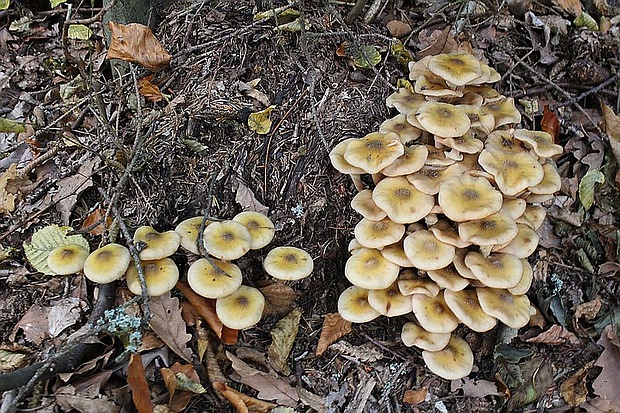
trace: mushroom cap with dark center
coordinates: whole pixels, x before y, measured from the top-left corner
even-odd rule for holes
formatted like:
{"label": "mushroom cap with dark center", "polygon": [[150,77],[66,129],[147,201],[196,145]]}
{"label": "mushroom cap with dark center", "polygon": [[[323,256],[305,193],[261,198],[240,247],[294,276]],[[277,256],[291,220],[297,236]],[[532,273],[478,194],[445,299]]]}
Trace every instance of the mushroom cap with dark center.
{"label": "mushroom cap with dark center", "polygon": [[445,215],[450,219],[457,222],[479,219],[484,218],[499,211],[501,209],[503,197],[501,193],[493,188],[486,178],[463,175],[462,176],[454,177],[448,179],[441,184],[439,188],[438,203],[443,209]]}
{"label": "mushroom cap with dark center", "polygon": [[176,231],[167,231],[160,233],[150,226],[142,226],[135,230],[133,239],[134,243],[143,245],[143,249],[138,253],[141,260],[154,260],[167,257],[173,255],[179,248],[181,241],[181,237]]}
{"label": "mushroom cap with dark center", "polygon": [[[172,259],[168,258],[153,260],[146,260],[141,262],[148,296],[160,296],[171,290],[176,284],[179,278],[179,272],[178,268]],[[127,269],[126,276],[127,286],[132,293],[136,295],[141,295],[142,291],[137,269],[136,265],[132,265]]]}
{"label": "mushroom cap with dark center", "polygon": [[361,323],[368,322],[382,315],[369,304],[368,299],[369,290],[354,285],[347,288],[340,295],[338,301],[338,311],[341,317],[346,320],[355,323]]}
{"label": "mushroom cap with dark center", "polygon": [[387,213],[388,217],[396,223],[403,224],[415,222],[429,214],[435,203],[434,197],[423,193],[418,190],[404,177],[388,177],[381,180],[376,186],[372,194],[372,198],[376,205]]}
{"label": "mushroom cap with dark center", "polygon": [[459,53],[441,54],[433,56],[428,62],[428,69],[436,75],[444,79],[451,84],[457,86],[463,86],[481,77],[483,73],[480,61],[472,55],[466,52],[457,52]]}
{"label": "mushroom cap with dark center", "polygon": [[[188,218],[177,225],[174,231],[180,235],[180,245],[188,251],[197,255],[199,254],[198,245],[198,236],[200,228],[204,219],[201,215],[196,217]],[[209,220],[205,220],[205,228],[212,222]]]}
{"label": "mushroom cap with dark center", "polygon": [[89,255],[89,251],[81,245],[72,244],[58,247],[49,252],[47,259],[47,265],[55,274],[62,275],[74,274],[83,270],[85,261]]}
{"label": "mushroom cap with dark center", "polygon": [[[425,130],[435,135],[446,138],[461,136],[465,134],[469,129],[471,125],[470,119],[464,111],[453,105],[445,103],[429,101],[421,105],[415,115],[415,117]],[[409,114],[408,120],[412,117]]]}
{"label": "mushroom cap with dark center", "polygon": [[241,285],[236,291],[226,297],[218,298],[215,306],[217,316],[226,327],[237,330],[245,329],[253,326],[259,322],[261,318],[265,304],[265,299],[262,293],[257,289],[249,286]]}
{"label": "mushroom cap with dark center", "polygon": [[425,350],[421,353],[427,366],[432,372],[445,379],[450,380],[457,380],[467,376],[471,371],[473,367],[474,358],[472,350],[465,340],[452,334],[448,344],[444,349],[434,352]]}
{"label": "mushroom cap with dark center", "polygon": [[369,134],[362,138],[352,141],[348,144],[343,158],[352,165],[363,169],[366,173],[375,174],[379,172],[384,168],[391,164],[404,153],[404,147],[398,135],[394,133],[383,133],[375,132]]}
{"label": "mushroom cap with dark center", "polygon": [[203,241],[206,251],[211,255],[217,258],[225,260],[233,260],[239,258],[249,251],[252,244],[252,236],[248,229],[242,224],[236,221],[228,220],[229,221],[213,222],[204,230],[203,237]]}
{"label": "mushroom cap with dark center", "polygon": [[242,282],[242,275],[241,271],[237,265],[227,262],[214,259],[210,263],[206,258],[202,258],[195,261],[189,268],[187,274],[187,280],[190,287],[198,294],[204,297],[214,299],[224,297],[231,294],[241,286]]}
{"label": "mushroom cap with dark center", "polygon": [[275,247],[268,253],[263,262],[263,267],[267,273],[275,278],[283,280],[298,280],[306,277],[310,275],[314,268],[314,263],[311,256],[305,251],[299,248],[289,246]]}
{"label": "mushroom cap with dark center", "polygon": [[236,215],[232,220],[242,224],[247,228],[251,236],[251,244],[250,249],[254,250],[262,248],[268,245],[273,239],[275,235],[275,227],[272,221],[265,215],[261,213],[252,211],[245,211]]}
{"label": "mushroom cap with dark center", "polygon": [[126,273],[131,261],[131,256],[129,251],[125,246],[118,244],[110,243],[92,252],[85,261],[83,270],[85,276],[90,280],[102,284],[109,283],[119,279]]}

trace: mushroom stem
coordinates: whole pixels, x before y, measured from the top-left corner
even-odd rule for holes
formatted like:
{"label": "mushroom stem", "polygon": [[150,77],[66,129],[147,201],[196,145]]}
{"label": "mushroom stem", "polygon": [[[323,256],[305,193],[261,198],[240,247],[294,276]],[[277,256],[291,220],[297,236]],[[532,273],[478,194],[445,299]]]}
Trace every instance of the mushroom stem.
{"label": "mushroom stem", "polygon": [[375,184],[377,184],[383,179],[384,175],[381,173],[374,173],[376,174],[372,174],[372,179]]}
{"label": "mushroom stem", "polygon": [[350,175],[353,183],[357,190],[361,192],[361,191],[365,189],[365,186],[361,179],[361,175],[359,174],[352,174]]}

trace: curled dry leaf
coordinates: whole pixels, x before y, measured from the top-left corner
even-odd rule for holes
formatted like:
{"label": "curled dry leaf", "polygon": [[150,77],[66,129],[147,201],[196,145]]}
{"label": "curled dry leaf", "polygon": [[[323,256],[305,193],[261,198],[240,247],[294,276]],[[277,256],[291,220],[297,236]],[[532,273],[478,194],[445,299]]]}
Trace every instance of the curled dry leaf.
{"label": "curled dry leaf", "polygon": [[580,405],[586,401],[588,393],[586,381],[589,371],[593,365],[592,361],[585,366],[581,368],[570,376],[570,377],[561,384],[560,389],[560,394],[571,407],[575,407]]}
{"label": "curled dry leaf", "polygon": [[339,313],[331,313],[324,316],[325,317],[320,336],[317,346],[316,353],[317,356],[322,355],[332,343],[352,331],[352,323],[349,321],[342,318]]}
{"label": "curled dry leaf", "polygon": [[212,386],[232,403],[238,413],[245,412],[268,413],[278,406],[275,404],[271,403],[251,397],[234,389],[222,382],[215,382]]}
{"label": "curled dry leaf", "polygon": [[150,309],[153,315],[149,323],[152,329],[167,346],[179,356],[188,362],[190,362],[192,355],[190,349],[186,346],[192,337],[186,330],[186,324],[182,317],[178,298],[172,298],[169,294],[151,298]]}
{"label": "curled dry leaf", "polygon": [[295,300],[298,294],[291,287],[279,282],[275,282],[264,287],[259,288],[261,292],[265,297],[265,307],[263,313],[263,317],[273,315],[286,315],[291,311]]}
{"label": "curled dry leaf", "polygon": [[557,115],[553,111],[549,109],[548,105],[545,105],[543,111],[543,116],[541,122],[541,130],[548,133],[552,136],[554,144],[558,142],[558,138],[560,131],[560,121]]}
{"label": "curled dry leaf", "polygon": [[154,76],[148,76],[137,80],[139,92],[147,101],[152,102],[158,102],[162,100],[163,96],[158,86],[150,82]]}
{"label": "curled dry leaf", "polygon": [[551,326],[547,331],[541,333],[534,337],[525,340],[529,343],[533,343],[552,345],[580,345],[581,341],[576,335],[568,330],[564,327],[556,324]]}
{"label": "curled dry leaf", "polygon": [[131,389],[132,397],[137,410],[140,413],[149,413],[153,412],[153,404],[151,400],[149,387],[144,368],[140,354],[132,353],[130,359],[127,371],[127,380],[128,384]]}
{"label": "curled dry leaf", "polygon": [[272,367],[277,371],[286,375],[290,374],[290,369],[287,364],[287,359],[293,346],[295,339],[297,335],[301,316],[301,310],[295,309],[285,317],[279,321],[271,332],[272,342],[268,350],[269,361]]}
{"label": "curled dry leaf", "polygon": [[428,387],[423,387],[419,389],[409,389],[404,392],[403,402],[411,405],[415,406],[425,401],[428,391]]}
{"label": "curled dry leaf", "polygon": [[92,235],[100,235],[111,225],[113,220],[109,215],[106,220],[104,226],[104,218],[106,214],[105,210],[101,208],[97,208],[86,217],[83,222],[81,228],[82,232],[86,231]]}
{"label": "curled dry leaf", "polygon": [[200,378],[192,365],[182,365],[177,362],[169,368],[161,368],[160,370],[166,386],[170,394],[168,406],[172,411],[179,412],[184,410],[191,398],[195,394],[201,394],[206,391],[200,383]]}
{"label": "curled dry leaf", "polygon": [[614,406],[614,411],[620,411],[620,392],[617,390],[620,389],[620,378],[618,374],[620,367],[620,348],[613,343],[609,336],[614,334],[612,325],[611,324],[606,327],[597,344],[604,346],[604,351],[594,364],[603,368],[602,371],[592,384],[593,391],[602,398],[609,401],[610,404]]}
{"label": "curled dry leaf", "polygon": [[108,59],[117,59],[137,63],[150,70],[156,71],[164,68],[168,66],[172,56],[167,52],[148,27],[137,23],[133,23],[125,25],[110,21],[108,24],[111,34],[112,39],[108,52]]}

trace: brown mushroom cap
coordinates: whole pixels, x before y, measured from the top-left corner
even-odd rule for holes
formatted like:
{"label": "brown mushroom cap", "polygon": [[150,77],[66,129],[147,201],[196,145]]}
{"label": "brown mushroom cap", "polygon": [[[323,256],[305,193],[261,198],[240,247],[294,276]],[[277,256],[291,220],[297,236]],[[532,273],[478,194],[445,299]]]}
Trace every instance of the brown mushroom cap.
{"label": "brown mushroom cap", "polygon": [[382,315],[376,310],[369,305],[368,298],[369,290],[355,286],[351,286],[341,293],[338,300],[338,311],[341,317],[346,320],[355,323],[363,323],[368,322]]}
{"label": "brown mushroom cap", "polygon": [[373,191],[369,189],[364,189],[356,194],[353,198],[351,202],[351,206],[356,212],[360,213],[363,217],[373,221],[379,221],[386,217],[387,213],[377,206],[372,197]]}
{"label": "brown mushroom cap", "polygon": [[425,330],[414,322],[407,322],[402,326],[401,338],[404,345],[408,347],[414,346],[423,350],[438,351],[446,347],[450,339],[451,335],[450,333],[432,333]]}
{"label": "brown mushroom cap", "polygon": [[400,140],[399,136],[394,133],[389,133],[385,134],[377,132],[373,132],[362,138],[352,141],[348,144],[343,158],[352,165],[360,168],[370,174],[375,174],[394,162],[399,157],[404,154],[404,147]]}
{"label": "brown mushroom cap", "polygon": [[418,139],[423,131],[408,123],[406,114],[400,113],[398,115],[383,122],[379,127],[379,133],[395,133],[399,136],[402,143],[406,143]]}
{"label": "brown mushroom cap", "polygon": [[467,175],[450,178],[443,182],[439,188],[438,203],[443,209],[445,215],[450,219],[457,222],[479,219],[483,218],[497,212],[501,209],[503,197],[501,193],[493,188],[486,178],[480,177],[475,177]]}
{"label": "brown mushroom cap", "polygon": [[265,304],[265,299],[262,293],[257,289],[249,286],[241,285],[236,291],[229,295],[216,300],[216,313],[221,322],[227,327],[232,329],[239,330],[245,329],[253,326],[259,322],[261,318]]}
{"label": "brown mushroom cap", "polygon": [[526,147],[532,149],[536,154],[538,156],[542,158],[550,158],[556,155],[562,154],[563,148],[559,145],[553,143],[553,138],[549,133],[541,131],[533,131],[522,129],[518,129],[514,131],[514,138],[515,138],[523,142]]}
{"label": "brown mushroom cap", "polygon": [[410,313],[412,310],[412,306],[411,297],[403,295],[400,291],[397,283],[395,282],[386,289],[376,290],[370,290],[368,293],[368,302],[372,308],[373,308],[383,315],[390,317],[398,316]]}
{"label": "brown mushroom cap", "polygon": [[310,255],[302,249],[289,246],[281,246],[273,249],[268,253],[263,262],[263,267],[267,273],[276,278],[282,280],[298,280],[306,277],[310,275],[314,268],[314,263]]}
{"label": "brown mushroom cap", "polygon": [[410,296],[416,294],[427,295],[425,296],[434,297],[439,294],[440,290],[439,286],[433,281],[427,278],[420,277],[412,270],[406,270],[398,277],[398,288],[403,295]]}
{"label": "brown mushroom cap", "polygon": [[443,182],[452,177],[461,176],[464,171],[460,164],[453,164],[447,167],[439,167],[425,166],[417,172],[407,175],[406,179],[419,191],[429,195],[436,195],[439,191],[439,187]]}
{"label": "brown mushroom cap", "polygon": [[526,295],[513,295],[507,290],[503,289],[487,288],[476,288],[479,302],[481,306],[486,313],[496,318],[509,327],[517,329],[527,325],[530,319],[530,302]]}
{"label": "brown mushroom cap", "polygon": [[410,234],[403,240],[403,247],[406,255],[416,268],[424,270],[432,270],[442,268],[447,266],[453,261],[455,253],[455,247],[451,245],[441,242],[431,231],[425,230],[421,230]]}
{"label": "brown mushroom cap", "polygon": [[523,274],[523,266],[520,259],[514,255],[502,253],[492,253],[487,257],[475,251],[471,251],[465,257],[464,263],[472,272],[478,280],[482,282],[485,286],[496,288],[511,288],[517,285]]}
{"label": "brown mushroom cap", "polygon": [[217,258],[225,260],[233,260],[239,258],[249,251],[252,244],[252,236],[248,229],[242,224],[236,221],[228,220],[227,221],[215,222],[211,223],[204,231],[203,236],[203,241],[206,251],[211,255]]}
{"label": "brown mushroom cap", "polygon": [[213,259],[213,266],[206,258],[202,258],[195,261],[189,268],[187,274],[187,281],[192,290],[203,297],[215,299],[229,295],[238,289],[242,283],[242,275],[241,271],[237,265],[230,263]]}
{"label": "brown mushroom cap", "polygon": [[233,221],[239,222],[247,228],[251,236],[251,244],[250,249],[254,250],[262,248],[268,245],[273,239],[275,235],[275,227],[272,221],[265,215],[261,213],[252,211],[244,211],[233,217]]}
{"label": "brown mushroom cap", "polygon": [[181,236],[176,231],[166,231],[161,233],[157,231],[152,227],[148,226],[142,226],[137,229],[134,234],[134,243],[141,243],[144,247],[139,253],[139,258],[142,260],[154,260],[167,257],[173,255],[179,248],[181,240]]}
{"label": "brown mushroom cap", "polygon": [[[451,104],[438,102],[429,101],[421,105],[415,114],[417,121],[422,125],[423,129],[435,135],[446,138],[453,137],[462,136],[469,130],[471,123],[469,118],[463,110]],[[411,124],[412,113],[407,118]]]}
{"label": "brown mushroom cap", "polygon": [[387,288],[398,278],[399,266],[384,258],[379,250],[367,248],[360,248],[357,252],[348,259],[345,266],[345,275],[352,284],[365,289],[382,289]]}
{"label": "brown mushroom cap", "polygon": [[125,273],[130,265],[131,259],[130,252],[126,247],[119,244],[111,243],[92,252],[85,261],[83,270],[85,276],[90,280],[102,284],[108,283],[120,279]]}
{"label": "brown mushroom cap", "polygon": [[[168,258],[153,260],[146,260],[141,262],[148,296],[160,296],[173,289],[179,278],[179,272],[178,268],[172,259]],[[128,288],[133,294],[138,295],[142,294],[141,286],[136,265],[130,265],[125,275]]]}
{"label": "brown mushroom cap", "polygon": [[518,231],[516,237],[506,246],[498,250],[499,252],[513,254],[520,258],[526,258],[533,254],[538,245],[539,237],[537,233],[533,229],[526,225],[522,224],[517,224]]}
{"label": "brown mushroom cap", "polygon": [[452,334],[449,342],[445,348],[439,351],[434,352],[425,350],[421,353],[428,368],[435,374],[447,380],[456,380],[467,376],[471,371],[473,367],[474,357],[471,349],[465,340]]}
{"label": "brown mushroom cap", "polygon": [[459,320],[468,327],[477,332],[485,332],[490,330],[496,326],[496,319],[484,312],[480,305],[475,289],[468,289],[459,291],[444,290],[444,298],[448,306]]}
{"label": "brown mushroom cap", "polygon": [[73,244],[58,247],[49,252],[47,259],[47,267],[55,273],[59,275],[67,275],[76,273],[83,270],[85,261],[89,255],[89,251],[81,245]]}
{"label": "brown mushroom cap", "polygon": [[457,86],[463,86],[481,77],[483,73],[480,62],[476,57],[466,52],[456,52],[458,53],[441,54],[433,56],[427,63],[429,70],[434,74],[444,79],[451,84]]}
{"label": "brown mushroom cap", "polygon": [[459,223],[458,230],[460,238],[465,241],[471,242],[477,245],[484,246],[490,246],[494,245],[505,244],[513,240],[517,234],[517,225],[511,216],[506,212],[501,211],[477,220],[473,220]]}
{"label": "brown mushroom cap", "polygon": [[436,296],[432,297],[420,294],[415,294],[411,296],[412,302],[412,309],[420,325],[427,331],[438,333],[451,333],[458,325],[459,321],[447,305],[445,301],[443,291]]}
{"label": "brown mushroom cap", "polygon": [[437,270],[431,270],[427,271],[428,276],[441,288],[446,290],[459,291],[464,289],[470,284],[470,280],[461,276],[454,266],[453,264],[448,266]]}
{"label": "brown mushroom cap", "polygon": [[483,106],[483,113],[487,113],[493,115],[495,122],[495,128],[509,124],[517,124],[521,122],[521,115],[514,103],[514,98],[504,98],[490,104]]}
{"label": "brown mushroom cap", "polygon": [[[425,97],[422,95],[413,93],[408,88],[398,88],[396,92],[392,93],[386,100],[387,107],[395,107],[399,113],[407,115],[411,113],[415,113],[422,104],[426,102]],[[415,125],[415,123],[411,125]]]}
{"label": "brown mushroom cap", "polygon": [[[199,255],[198,244],[197,246],[199,230],[202,224],[204,218],[201,215],[196,217],[188,218],[177,225],[174,231],[180,235],[180,245],[186,250],[194,254]],[[205,220],[205,228],[212,222],[209,220]]]}
{"label": "brown mushroom cap", "polygon": [[435,203],[434,197],[423,193],[419,191],[404,177],[387,177],[380,181],[373,190],[372,197],[377,206],[386,212],[388,216],[392,221],[402,224],[415,222],[421,219],[429,213],[433,207]]}
{"label": "brown mushroom cap", "polygon": [[503,194],[511,196],[516,195],[528,188],[539,184],[543,179],[544,175],[544,171],[540,163],[527,152],[509,153],[494,149],[484,149],[479,156],[479,163],[484,169],[495,177],[496,184]]}
{"label": "brown mushroom cap", "polygon": [[450,88],[447,84],[444,79],[440,78],[429,73],[424,75],[420,75],[415,82],[414,91],[419,94],[426,96],[443,97],[443,98],[452,97],[462,97],[463,93],[462,91]]}
{"label": "brown mushroom cap", "polygon": [[391,177],[402,176],[410,174],[420,170],[424,165],[427,159],[428,153],[428,148],[424,145],[412,145],[410,146],[405,146],[403,155],[396,159],[393,163],[382,170],[381,173],[386,176]]}
{"label": "brown mushroom cap", "polygon": [[398,242],[403,236],[405,232],[405,226],[401,224],[396,223],[388,218],[385,218],[379,221],[372,221],[365,218],[359,221],[354,230],[355,237],[362,246],[369,248],[375,248],[380,249],[388,245]]}

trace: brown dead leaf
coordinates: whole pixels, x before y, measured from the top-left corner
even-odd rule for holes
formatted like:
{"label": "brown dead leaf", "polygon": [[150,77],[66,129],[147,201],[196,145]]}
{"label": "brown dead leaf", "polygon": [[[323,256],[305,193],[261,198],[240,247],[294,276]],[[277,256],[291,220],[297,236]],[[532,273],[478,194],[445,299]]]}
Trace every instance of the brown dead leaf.
{"label": "brown dead leaf", "polygon": [[158,102],[162,100],[163,96],[158,86],[150,82],[154,76],[148,76],[143,78],[138,79],[138,84],[139,92],[147,101],[152,102]]}
{"label": "brown dead leaf", "polygon": [[574,307],[574,317],[576,321],[583,317],[585,319],[589,321],[594,319],[598,314],[603,304],[599,296],[595,298],[595,299],[589,302],[583,303],[578,305]]}
{"label": "brown dead leaf", "polygon": [[138,23],[133,23],[125,25],[110,21],[108,25],[111,32],[111,44],[108,51],[108,59],[117,59],[137,63],[150,70],[156,71],[167,67],[171,59],[171,55],[167,52],[148,27]]}
{"label": "brown dead leaf", "polygon": [[186,330],[186,325],[182,317],[178,298],[173,298],[169,294],[151,298],[150,308],[152,315],[149,325],[158,336],[165,342],[168,347],[187,362],[191,362],[191,352],[187,345],[192,337]]}
{"label": "brown dead leaf", "polygon": [[582,13],[582,9],[581,5],[580,0],[555,0],[556,3],[565,11],[571,14],[576,17],[576,16],[580,16]]}
{"label": "brown dead leaf", "polygon": [[352,331],[352,322],[345,320],[337,313],[332,313],[330,314],[326,314],[324,320],[319,340],[317,345],[316,354],[318,356],[322,355],[332,343]]}
{"label": "brown dead leaf", "polygon": [[482,398],[488,396],[503,396],[503,394],[498,391],[497,384],[491,381],[485,380],[474,380],[467,377],[463,379],[451,381],[451,391],[454,392],[458,390],[463,390],[463,396],[468,397]]}
{"label": "brown dead leaf", "polygon": [[81,395],[66,394],[63,393],[54,395],[58,406],[65,411],[76,411],[80,413],[90,413],[94,412],[101,413],[118,413],[122,410],[113,401],[104,396],[92,397]]}
{"label": "brown dead leaf", "polygon": [[406,22],[399,20],[390,20],[386,25],[386,27],[390,33],[392,37],[400,38],[408,35],[412,30],[411,26]]}
{"label": "brown dead leaf", "polygon": [[[169,368],[161,368],[160,371],[170,395],[168,407],[171,411],[179,412],[185,409],[191,398],[195,394],[204,393],[204,389],[200,384],[200,378],[192,365],[182,365],[177,362]],[[193,382],[193,388],[183,384],[182,380],[191,381],[190,386]]]}
{"label": "brown dead leaf", "polygon": [[549,133],[552,136],[554,144],[558,142],[558,138],[560,131],[560,121],[557,115],[553,111],[549,109],[549,105],[545,105],[543,111],[543,115],[540,126],[542,131]]}
{"label": "brown dead leaf", "polygon": [[242,360],[229,352],[225,352],[227,356],[232,363],[232,366],[238,376],[234,379],[253,388],[258,391],[258,398],[266,400],[276,400],[278,404],[294,407],[299,399],[296,389],[279,377],[273,374],[263,372],[252,367]]}
{"label": "brown dead leaf", "polygon": [[274,315],[286,315],[292,310],[294,302],[298,294],[293,288],[282,283],[275,282],[264,287],[259,288],[261,292],[264,296],[266,301],[263,313],[263,317]]}
{"label": "brown dead leaf", "polygon": [[232,403],[238,413],[245,412],[268,413],[278,405],[271,403],[251,397],[232,388],[221,382],[215,382],[212,386]]}
{"label": "brown dead leaf", "polygon": [[49,311],[48,316],[48,333],[53,338],[58,336],[63,331],[70,326],[76,323],[81,317],[80,299],[75,297],[68,297],[57,301]]}
{"label": "brown dead leaf", "polygon": [[252,211],[261,213],[267,216],[269,208],[256,199],[254,192],[240,181],[238,181],[238,187],[235,196],[235,201],[242,207],[243,211]]}
{"label": "brown dead leaf", "polygon": [[97,208],[85,218],[83,222],[81,227],[81,231],[87,231],[89,234],[97,236],[103,234],[106,228],[112,224],[113,219],[109,215],[104,225],[103,221],[105,216],[106,212],[103,208]]}
{"label": "brown dead leaf", "polygon": [[29,355],[33,352],[28,348],[15,343],[9,343],[0,345],[0,372],[7,372],[22,367],[28,363]]}
{"label": "brown dead leaf", "polygon": [[153,404],[151,400],[149,387],[141,357],[139,353],[132,353],[130,359],[127,370],[127,380],[128,384],[131,389],[132,397],[137,410],[140,413],[153,413]]}
{"label": "brown dead leaf", "polygon": [[609,138],[610,145],[615,158],[618,163],[620,163],[620,116],[616,115],[611,107],[604,104],[603,103],[602,107],[604,123],[604,131],[608,134]]}
{"label": "brown dead leaf", "polygon": [[301,310],[295,309],[285,317],[281,319],[271,331],[272,342],[268,350],[268,356],[270,364],[277,372],[285,375],[289,375],[291,371],[287,363],[287,360],[297,335],[301,316]]}
{"label": "brown dead leaf", "polygon": [[409,389],[404,392],[403,402],[411,405],[415,406],[421,403],[426,400],[426,397],[428,393],[427,387],[423,387],[419,389]]}
{"label": "brown dead leaf", "polygon": [[593,364],[593,361],[581,368],[574,373],[560,385],[560,394],[571,407],[579,406],[587,400],[588,390],[586,381],[589,371]]}
{"label": "brown dead leaf", "polygon": [[451,53],[457,51],[458,45],[451,31],[451,26],[447,26],[444,30],[435,30],[429,35],[425,35],[424,31],[420,32],[418,37],[420,41],[419,47],[421,50],[416,54],[420,59],[429,55],[434,55],[442,53]]}
{"label": "brown dead leaf", "polygon": [[56,204],[56,209],[61,215],[61,220],[64,225],[69,225],[71,213],[81,193],[93,185],[92,177],[94,168],[100,163],[100,159],[96,157],[82,164],[75,175],[71,175],[61,179],[58,183],[58,191],[52,196],[52,202]]}
{"label": "brown dead leaf", "polygon": [[531,343],[553,345],[580,345],[581,341],[576,335],[564,327],[556,324],[551,326],[548,330],[526,340],[526,342]]}
{"label": "brown dead leaf", "polygon": [[614,344],[610,339],[610,335],[613,331],[612,325],[608,325],[603,332],[597,344],[604,346],[604,350],[594,365],[602,367],[601,374],[592,382],[592,387],[597,395],[611,403],[617,411],[620,411],[620,377],[617,372],[620,371],[620,348]]}
{"label": "brown dead leaf", "polygon": [[19,177],[19,173],[17,171],[17,164],[11,164],[0,177],[0,213],[4,214],[12,212],[15,210],[15,205],[19,196],[19,189],[24,186],[31,184],[31,181]]}
{"label": "brown dead leaf", "polygon": [[25,338],[30,341],[38,345],[42,343],[44,338],[48,335],[48,327],[49,329],[48,321],[49,307],[42,307],[35,304],[30,307],[14,327],[9,338],[11,341],[15,341],[16,336],[19,330],[22,330]]}

